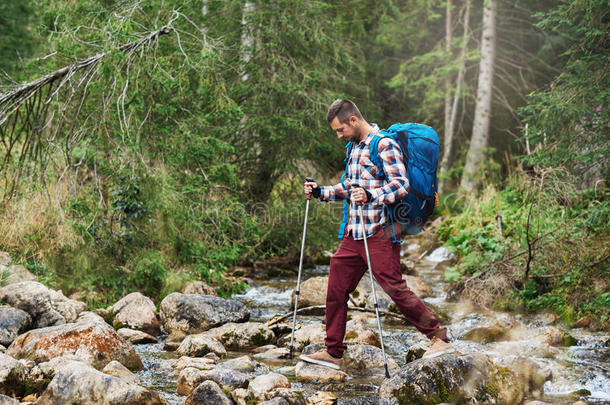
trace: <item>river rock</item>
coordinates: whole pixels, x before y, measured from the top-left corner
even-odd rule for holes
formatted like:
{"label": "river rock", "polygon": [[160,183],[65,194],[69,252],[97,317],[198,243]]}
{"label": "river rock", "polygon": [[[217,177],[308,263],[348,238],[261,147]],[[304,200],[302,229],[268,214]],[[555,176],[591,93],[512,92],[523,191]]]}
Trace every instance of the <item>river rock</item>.
{"label": "river rock", "polygon": [[22,310],[8,306],[0,305],[0,344],[9,346],[16,337],[27,330],[31,323],[31,318],[29,314]]}
{"label": "river rock", "polygon": [[25,387],[26,376],[25,369],[22,363],[10,356],[0,353],[0,394],[4,394],[12,396],[19,396],[23,394]]}
{"label": "river rock", "polygon": [[216,366],[216,362],[212,359],[203,357],[195,357],[181,356],[174,365],[174,369],[177,371],[180,371],[188,367],[190,367],[202,370],[208,370],[213,368]]}
{"label": "river rock", "polygon": [[423,358],[409,363],[403,367],[390,378],[384,381],[379,389],[380,405],[422,403],[459,402],[520,404],[529,390],[510,369],[495,366],[486,355],[477,353],[469,355],[447,354],[432,358]]}
{"label": "river rock", "polygon": [[182,342],[176,351],[178,355],[193,357],[201,357],[211,352],[221,357],[225,357],[227,353],[223,344],[213,337],[202,334],[198,334],[194,335],[188,335]]}
{"label": "river rock", "polygon": [[270,400],[259,403],[259,405],[290,405],[290,404],[287,400],[282,397],[277,397],[270,399]]}
{"label": "river rock", "polygon": [[218,384],[213,381],[209,380],[198,385],[191,393],[186,400],[185,405],[232,405],[233,401],[229,399],[221,389]]}
{"label": "river rock", "polygon": [[235,370],[246,372],[251,372],[255,370],[255,366],[252,360],[248,354],[243,356],[231,359],[219,364],[219,366]]}
{"label": "river rock", "polygon": [[444,247],[438,247],[429,255],[425,257],[425,259],[431,262],[435,262],[437,263],[449,261],[455,259],[455,255],[449,251],[450,250]]}
{"label": "river rock", "polygon": [[140,378],[116,360],[113,360],[105,366],[102,370],[103,373],[120,378],[125,381],[130,383],[139,384],[140,382]]}
{"label": "river rock", "polygon": [[27,281],[37,281],[37,277],[28,271],[23,265],[19,265],[5,266],[0,265],[0,285],[4,286],[20,282]]}
{"label": "river rock", "polygon": [[127,295],[113,305],[112,310],[114,317],[113,324],[116,330],[125,327],[141,331],[155,336],[160,334],[160,325],[156,315],[156,307],[152,300],[138,292],[134,292]]}
{"label": "river rock", "polygon": [[275,341],[275,334],[264,323],[256,322],[247,322],[245,323],[228,323],[216,328],[211,329],[205,332],[204,335],[210,336],[220,341],[228,350],[243,351],[256,347],[265,345]]}
{"label": "river rock", "polygon": [[139,344],[156,343],[158,342],[157,338],[144,332],[127,328],[122,328],[117,330],[117,332],[122,338],[126,340],[132,344]]}
{"label": "river rock", "polygon": [[422,357],[429,347],[431,343],[424,341],[414,344],[408,348],[405,357],[405,363],[409,363],[418,359]]}
{"label": "river rock", "polygon": [[[318,277],[313,277],[306,280],[301,283],[298,303],[298,307],[300,308],[319,305],[325,305],[328,282],[328,276],[316,276]],[[295,294],[293,291],[292,300],[292,309],[294,306],[295,298]]]}
{"label": "river rock", "polygon": [[501,341],[507,339],[508,330],[503,327],[497,322],[490,326],[479,327],[472,329],[462,336],[461,339],[474,341],[481,343],[488,343]]}
{"label": "river rock", "polygon": [[6,347],[0,344],[0,353],[5,353],[6,349]]}
{"label": "river rock", "polygon": [[280,348],[275,347],[269,350],[259,353],[254,354],[253,358],[260,361],[271,362],[279,362],[285,360],[283,359],[288,359],[289,355],[289,348],[284,347]]}
{"label": "river rock", "polygon": [[8,396],[0,394],[0,405],[19,405],[20,403],[21,402],[17,400]]}
{"label": "river rock", "polygon": [[341,382],[345,381],[347,375],[345,372],[328,367],[300,361],[296,364],[295,373],[297,381],[301,383],[319,383],[323,384],[326,383]]}
{"label": "river rock", "polygon": [[177,393],[180,395],[189,395],[198,385],[207,380],[212,380],[223,388],[226,389],[247,388],[250,376],[242,372],[221,367],[217,367],[211,370],[200,370],[196,368],[186,367],[179,373],[177,384]]}
{"label": "river rock", "polygon": [[[324,341],[326,333],[325,330],[325,326],[321,324],[306,324],[308,325],[303,325],[294,332],[294,341],[293,346],[296,351],[300,351],[306,346],[310,344],[320,343]],[[290,334],[281,339],[281,343],[286,346],[290,346]]]}
{"label": "river rock", "polygon": [[[343,367],[346,371],[358,374],[373,374],[377,369],[377,373],[385,374],[384,367],[384,358],[381,348],[372,345],[359,343],[360,344],[350,344],[344,353],[343,358]],[[386,356],[389,371],[391,371],[399,368],[399,365],[391,357]]]}
{"label": "river rock", "polygon": [[253,379],[249,384],[248,389],[255,393],[256,395],[271,391],[272,390],[278,388],[290,388],[291,385],[287,377],[281,374],[275,373],[270,373],[268,374],[260,375]]}
{"label": "river rock", "polygon": [[346,323],[346,327],[345,342],[352,342],[363,343],[376,346],[380,346],[380,340],[376,332],[370,328],[366,326],[364,322],[360,319],[352,319]]}
{"label": "river rock", "polygon": [[307,405],[333,405],[337,404],[337,396],[331,392],[325,391],[317,391],[315,394],[307,398]]}
{"label": "river rock", "polygon": [[542,334],[534,338],[539,341],[547,344],[553,346],[571,346],[577,343],[576,339],[570,335],[566,332],[556,327],[551,326]]}
{"label": "river rock", "polygon": [[217,296],[216,290],[212,287],[202,281],[192,281],[194,282],[189,282],[183,287],[181,292],[184,294],[195,294],[206,295]]}
{"label": "river rock", "polygon": [[116,331],[101,318],[90,312],[85,312],[73,323],[32,330],[18,336],[7,350],[7,354],[19,359],[24,358],[31,359],[38,363],[47,361],[55,357],[72,354],[98,369],[102,368],[112,360],[117,360],[130,369],[142,369],[142,363],[139,357],[130,344],[118,335]]}
{"label": "river rock", "polygon": [[0,288],[0,301],[7,303],[13,307],[18,308],[26,312],[32,317],[32,328],[40,328],[48,326],[57,325],[75,321],[80,313],[87,309],[86,304],[66,298],[61,292],[49,289],[40,283],[33,281],[25,281],[16,283]]}
{"label": "river rock", "polygon": [[75,404],[84,405],[106,404],[127,405],[158,405],[166,403],[156,392],[125,381],[119,378],[105,374],[79,362],[74,362],[66,365],[59,370],[41,397],[36,403],[38,405]]}
{"label": "river rock", "polygon": [[160,310],[160,317],[165,330],[171,333],[178,331],[188,334],[200,333],[229,322],[244,322],[248,320],[250,315],[249,311],[244,304],[236,300],[230,300],[206,295],[173,293],[165,298],[161,303]]}

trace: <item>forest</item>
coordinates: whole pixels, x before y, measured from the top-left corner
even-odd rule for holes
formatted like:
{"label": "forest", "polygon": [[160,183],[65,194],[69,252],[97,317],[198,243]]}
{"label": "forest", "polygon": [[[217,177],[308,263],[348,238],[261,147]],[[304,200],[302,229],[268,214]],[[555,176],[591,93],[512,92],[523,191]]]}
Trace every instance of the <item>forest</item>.
{"label": "forest", "polygon": [[[345,167],[345,141],[338,138],[325,120],[328,106],[337,98],[354,99],[366,119],[384,129],[397,122],[419,122],[435,128],[441,139],[438,204],[420,239],[406,237],[402,248],[416,242],[422,245],[421,256],[442,245],[453,258],[440,272],[447,299],[489,310],[518,314],[550,313],[567,328],[583,328],[602,335],[610,330],[610,111],[610,4],[605,0],[329,0],[26,0],[0,2],[0,249],[41,283],[85,303],[89,310],[103,310],[128,294],[139,291],[157,305],[193,281],[204,281],[223,299],[246,294],[260,280],[297,276],[305,207],[302,182],[310,176],[320,184],[337,184]],[[304,258],[307,269],[325,265],[341,241],[337,237],[342,205],[311,203]]]}

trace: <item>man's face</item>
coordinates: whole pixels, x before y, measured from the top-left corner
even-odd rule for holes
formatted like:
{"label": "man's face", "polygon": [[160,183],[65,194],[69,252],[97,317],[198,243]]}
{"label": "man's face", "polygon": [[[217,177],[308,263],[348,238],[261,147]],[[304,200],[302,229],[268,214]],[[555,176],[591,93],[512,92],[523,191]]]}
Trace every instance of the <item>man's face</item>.
{"label": "man's face", "polygon": [[345,139],[346,141],[359,142],[361,137],[361,135],[357,117],[351,116],[347,123],[343,123],[339,121],[338,117],[336,117],[332,120],[330,124],[331,128],[335,131],[339,139]]}

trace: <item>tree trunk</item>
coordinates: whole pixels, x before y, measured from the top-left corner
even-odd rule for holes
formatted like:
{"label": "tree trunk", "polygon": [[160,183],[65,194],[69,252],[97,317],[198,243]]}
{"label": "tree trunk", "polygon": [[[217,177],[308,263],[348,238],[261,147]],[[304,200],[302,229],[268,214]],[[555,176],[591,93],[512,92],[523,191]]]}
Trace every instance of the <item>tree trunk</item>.
{"label": "tree trunk", "polygon": [[251,14],[255,8],[254,3],[248,1],[244,5],[242,15],[242,24],[241,47],[241,53],[242,71],[241,80],[245,82],[248,80],[248,75],[246,72],[246,66],[250,60],[252,55],[253,37],[253,28],[249,25],[248,20],[248,14]]}
{"label": "tree trunk", "polygon": [[453,139],[456,131],[457,113],[463,85],[467,52],[469,40],[469,29],[470,9],[472,0],[466,0],[464,15],[463,34],[460,55],[460,64],[456,84],[456,88],[454,93],[450,112],[445,131],[443,155],[441,163],[441,180],[439,184],[439,194],[444,191],[446,181],[442,175],[446,174],[449,170],[451,159]]}
{"label": "tree trunk", "polygon": [[[451,108],[451,75],[448,75],[445,80],[445,101],[444,112],[445,118],[444,122],[445,138],[445,145],[449,132]],[[447,0],[446,11],[446,20],[445,29],[446,33],[445,40],[445,49],[447,56],[451,55],[452,27],[452,14],[451,10],[452,4],[451,0]]]}
{"label": "tree trunk", "polygon": [[481,55],[478,85],[472,136],[464,170],[461,181],[461,186],[465,191],[469,193],[473,191],[475,183],[475,177],[482,163],[484,151],[488,144],[491,109],[494,68],[496,33],[496,24],[497,4],[496,0],[485,0],[483,14],[483,27],[481,45]]}

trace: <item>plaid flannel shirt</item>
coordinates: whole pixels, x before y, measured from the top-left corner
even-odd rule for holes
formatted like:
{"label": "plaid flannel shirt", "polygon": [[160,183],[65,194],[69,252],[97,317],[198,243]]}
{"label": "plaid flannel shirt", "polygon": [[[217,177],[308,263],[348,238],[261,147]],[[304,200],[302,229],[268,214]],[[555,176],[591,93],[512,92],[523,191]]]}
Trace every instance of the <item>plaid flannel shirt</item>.
{"label": "plaid flannel shirt", "polygon": [[[379,155],[383,164],[383,170],[386,175],[384,179],[378,175],[379,170],[371,160],[369,144],[378,131],[376,125],[363,141],[353,145],[348,161],[347,173],[341,183],[331,186],[321,186],[320,201],[324,202],[348,199],[352,184],[357,184],[369,192],[371,196],[369,201],[363,205],[363,213],[366,234],[368,238],[389,223],[385,209],[385,205],[394,203],[408,193],[409,184],[400,149],[397,143],[392,139],[385,137],[381,139],[378,145]],[[347,229],[345,231],[346,236],[350,231],[355,240],[363,239],[362,227],[360,220],[358,205],[350,201]]]}

